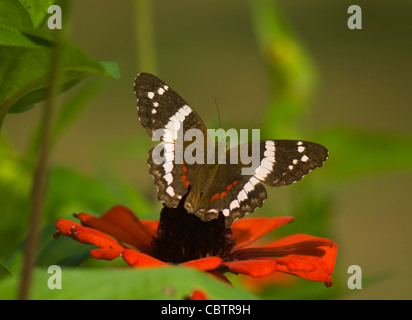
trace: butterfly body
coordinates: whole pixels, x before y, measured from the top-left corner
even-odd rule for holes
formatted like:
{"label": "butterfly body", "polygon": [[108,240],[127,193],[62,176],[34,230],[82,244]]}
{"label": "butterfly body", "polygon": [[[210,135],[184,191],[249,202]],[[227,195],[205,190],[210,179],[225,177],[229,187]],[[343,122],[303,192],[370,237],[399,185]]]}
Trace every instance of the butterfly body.
{"label": "butterfly body", "polygon": [[211,197],[213,190],[207,186],[216,185],[219,180],[218,171],[219,173],[219,165],[215,164],[206,164],[203,166],[198,166],[197,170],[194,170],[190,180],[191,182],[190,186],[190,190],[184,206],[186,210],[190,213],[197,213],[201,214],[202,208],[206,208]]}
{"label": "butterfly body", "polygon": [[[243,217],[246,213],[250,213],[262,205],[267,196],[264,184],[271,186],[281,186],[290,184],[299,180],[310,171],[321,166],[328,156],[327,148],[312,142],[293,140],[263,140],[255,142],[250,142],[227,150],[225,155],[219,157],[218,146],[213,146],[215,163],[210,163],[207,156],[210,151],[210,137],[206,128],[201,119],[189,105],[171,88],[161,80],[151,74],[140,73],[135,81],[135,89],[139,119],[145,129],[154,139],[162,141],[159,145],[164,149],[161,153],[163,161],[156,161],[156,147],[149,152],[149,170],[158,189],[158,199],[164,202],[167,207],[177,207],[181,199],[186,195],[184,206],[188,212],[194,214],[204,221],[208,221],[217,218],[221,212],[224,216],[228,228],[234,220]],[[183,145],[179,145],[179,134],[184,135],[194,128],[206,139],[201,145],[205,146],[206,152],[200,156],[200,162],[186,161],[191,159],[178,159],[178,150],[187,156],[190,145],[190,141],[180,141]],[[230,153],[236,149],[238,156],[240,148],[244,147],[254,152],[252,144],[258,147],[258,165],[246,174],[241,170],[252,166],[247,163],[243,163],[241,157],[237,157],[234,164]],[[155,134],[161,132],[159,136]]]}

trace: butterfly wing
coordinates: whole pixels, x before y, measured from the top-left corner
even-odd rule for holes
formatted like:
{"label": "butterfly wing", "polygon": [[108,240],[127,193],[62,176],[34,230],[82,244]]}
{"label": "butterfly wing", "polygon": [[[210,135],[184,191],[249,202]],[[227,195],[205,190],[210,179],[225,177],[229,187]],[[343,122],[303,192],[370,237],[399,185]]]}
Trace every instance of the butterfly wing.
{"label": "butterfly wing", "polygon": [[[164,82],[153,75],[146,73],[141,73],[135,78],[134,89],[137,100],[137,105],[139,120],[150,136],[152,137],[156,130],[163,130],[167,129],[173,131],[182,124],[183,126],[183,133],[190,129],[196,128],[206,134],[207,130],[203,122],[193,109],[171,88]],[[177,140],[175,139],[166,139],[169,137],[162,137],[161,140]]]}
{"label": "butterfly wing", "polygon": [[277,187],[294,183],[300,180],[311,171],[316,168],[322,166],[328,157],[328,150],[323,146],[313,142],[293,140],[264,140],[260,142],[260,164],[255,170],[254,176],[267,185]]}
{"label": "butterfly wing", "polygon": [[[165,202],[168,207],[176,207],[182,197],[186,194],[189,183],[185,174],[187,167],[184,163],[175,159],[179,130],[181,130],[182,136],[190,129],[198,129],[206,138],[207,134],[207,130],[204,124],[200,118],[195,112],[175,91],[164,82],[153,75],[146,73],[141,73],[135,78],[134,88],[137,100],[137,106],[139,119],[141,123],[153,140],[162,141],[161,144],[150,150],[148,162],[150,168],[150,172],[158,189],[158,199]],[[183,149],[187,146],[184,143]],[[155,152],[161,149],[161,152]]]}
{"label": "butterfly wing", "polygon": [[[312,142],[292,140],[263,140],[258,142],[259,148],[259,158],[258,165],[251,170],[251,174],[242,172],[242,169],[250,167],[248,164],[242,164],[239,156],[238,160],[238,164],[223,164],[219,165],[219,171],[218,175],[219,179],[216,183],[219,187],[209,198],[209,202],[204,211],[206,216],[212,214],[217,210],[221,211],[226,218],[226,225],[229,227],[234,220],[242,217],[247,213],[253,212],[256,208],[261,207],[267,195],[264,184],[277,187],[290,184],[299,181],[307,174],[314,169],[321,166],[328,156],[328,152],[326,148],[321,145]],[[247,146],[248,150],[252,150],[252,142],[240,146]],[[229,162],[231,149],[227,151],[227,162]]]}

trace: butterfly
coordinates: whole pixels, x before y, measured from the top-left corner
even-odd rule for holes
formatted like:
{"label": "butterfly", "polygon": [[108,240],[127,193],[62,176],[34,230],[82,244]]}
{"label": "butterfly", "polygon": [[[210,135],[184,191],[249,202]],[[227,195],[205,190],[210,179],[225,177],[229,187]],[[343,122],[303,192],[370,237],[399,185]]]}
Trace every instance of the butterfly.
{"label": "butterfly", "polygon": [[178,145],[178,130],[183,135],[191,131],[201,132],[205,138],[209,136],[208,130],[201,119],[185,100],[163,81],[150,73],[141,73],[135,78],[134,89],[137,100],[138,117],[142,125],[153,140],[159,140],[162,151],[156,153],[156,147],[150,150],[148,162],[151,174],[158,189],[157,196],[159,201],[163,201],[167,207],[177,207],[180,201],[184,201],[184,207],[188,212],[196,215],[203,221],[209,221],[216,218],[222,213],[225,218],[225,224],[228,229],[233,221],[240,218],[262,206],[263,202],[267,197],[265,185],[277,187],[291,184],[300,180],[313,169],[321,166],[328,156],[328,151],[324,146],[312,142],[296,140],[262,140],[255,142],[250,142],[246,145],[253,151],[252,143],[258,146],[258,164],[256,168],[246,174],[241,170],[246,167],[243,163],[230,161],[230,153],[233,148],[225,151],[225,156],[227,161],[214,163],[207,162],[205,154],[202,161],[193,162],[177,159],[178,155],[177,151],[179,146],[184,154],[189,149],[190,143],[184,140],[182,145]]}

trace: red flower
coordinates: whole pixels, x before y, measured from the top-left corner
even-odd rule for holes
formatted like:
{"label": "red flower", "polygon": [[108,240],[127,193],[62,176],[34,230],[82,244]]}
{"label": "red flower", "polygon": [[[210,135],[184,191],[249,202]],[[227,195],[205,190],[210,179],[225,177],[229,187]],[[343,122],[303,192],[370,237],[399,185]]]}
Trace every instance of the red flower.
{"label": "red flower", "polygon": [[[169,222],[168,227],[172,224],[178,231],[168,228],[166,233],[166,223],[163,217],[182,219],[178,214],[179,207],[174,209],[164,208],[159,226],[159,221],[140,220],[127,208],[120,206],[116,206],[99,218],[85,213],[76,214],[82,225],[67,219],[61,219],[56,222],[57,231],[55,236],[63,235],[68,236],[80,242],[95,245],[100,248],[91,250],[91,256],[98,259],[111,260],[118,257],[122,257],[126,263],[135,268],[145,267],[166,266],[171,263],[206,271],[223,280],[228,281],[222,273],[229,272],[244,274],[254,277],[262,277],[267,276],[277,271],[290,274],[310,280],[324,282],[328,286],[332,285],[332,277],[337,251],[337,244],[327,239],[301,234],[292,235],[261,247],[252,247],[252,243],[266,234],[293,220],[293,217],[262,218],[245,218],[234,222],[229,230],[222,227],[213,229],[213,235],[198,239],[192,234],[181,239],[160,241],[162,237],[184,233],[182,230],[188,230],[197,234],[210,223],[218,224],[219,218],[208,222],[202,222],[193,215],[183,212],[182,217],[194,219],[191,223],[199,223],[198,227],[186,227],[181,220]],[[209,243],[220,244],[211,248]],[[197,240],[197,248],[192,247]],[[172,247],[177,243],[177,248]]]}
{"label": "red flower", "polygon": [[201,290],[197,289],[190,294],[189,300],[209,300],[208,296]]}

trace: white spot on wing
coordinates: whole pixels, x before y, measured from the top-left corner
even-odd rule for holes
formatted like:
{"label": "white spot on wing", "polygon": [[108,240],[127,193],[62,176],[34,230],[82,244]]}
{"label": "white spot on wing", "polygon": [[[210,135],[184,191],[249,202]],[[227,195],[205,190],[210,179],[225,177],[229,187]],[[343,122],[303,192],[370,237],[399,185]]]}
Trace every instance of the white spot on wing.
{"label": "white spot on wing", "polygon": [[244,190],[248,193],[252,191],[253,189],[254,191],[254,189],[253,185],[250,181],[246,183],[244,187]]}
{"label": "white spot on wing", "polygon": [[163,168],[164,168],[166,174],[172,171],[174,166],[173,167],[173,163],[171,162],[165,162],[167,163],[163,164]]}
{"label": "white spot on wing", "polygon": [[273,161],[272,163],[268,158],[266,158],[262,160],[261,165],[262,166],[266,169],[271,170],[272,170],[273,165]]}
{"label": "white spot on wing", "polygon": [[239,202],[243,202],[242,201],[247,199],[247,193],[242,189],[239,193],[237,199],[238,197]]}
{"label": "white spot on wing", "polygon": [[174,151],[175,147],[174,149],[174,144],[172,143],[168,143],[164,145],[164,148],[165,152],[170,152]]}
{"label": "white spot on wing", "polygon": [[264,153],[264,156],[270,159],[273,158],[274,161],[274,151],[270,150],[266,150]]}
{"label": "white spot on wing", "polygon": [[178,131],[180,127],[180,123],[177,119],[176,117],[175,117],[177,121],[170,120],[166,125],[165,128],[169,130],[177,132]]}
{"label": "white spot on wing", "polygon": [[172,197],[176,196],[175,195],[173,188],[170,186],[166,189],[166,192]]}
{"label": "white spot on wing", "polygon": [[176,112],[176,114],[170,117],[168,122],[165,126],[166,132],[163,136],[163,140],[168,142],[172,142],[177,139],[177,134],[182,125],[183,122],[186,116],[191,113],[191,109],[187,106],[185,105]]}
{"label": "white spot on wing", "polygon": [[252,176],[249,180],[249,181],[252,185],[253,186],[254,186],[259,183],[259,181],[256,177]]}
{"label": "white spot on wing", "polygon": [[174,160],[174,152],[165,152],[164,156],[165,158],[165,162],[170,162]]}
{"label": "white spot on wing", "polygon": [[173,143],[174,141],[177,137],[177,133],[173,130],[174,131],[170,130],[164,130],[163,139],[164,141],[168,142]]}
{"label": "white spot on wing", "polygon": [[255,176],[260,180],[265,180],[266,177],[270,174],[270,170],[267,169],[261,166],[259,166],[255,171]]}
{"label": "white spot on wing", "polygon": [[232,210],[236,208],[239,208],[240,207],[239,202],[238,200],[233,200],[230,204],[230,210]]}
{"label": "white spot on wing", "polygon": [[173,182],[173,178],[172,173],[168,172],[170,173],[166,173],[168,174],[164,175],[164,178],[168,185],[169,185]]}
{"label": "white spot on wing", "polygon": [[175,117],[181,122],[183,122],[184,121],[185,117],[182,113],[178,112],[175,114]]}
{"label": "white spot on wing", "polygon": [[185,115],[186,116],[191,113],[191,108],[189,106],[185,105],[183,107],[179,109],[179,112]]}
{"label": "white spot on wing", "polygon": [[180,122],[178,118],[175,116],[177,115],[173,115],[170,119],[170,121],[172,121],[176,123],[179,123],[178,125],[180,129],[180,123]]}
{"label": "white spot on wing", "polygon": [[148,92],[147,96],[148,96],[149,99],[153,99],[154,95],[154,92]]}
{"label": "white spot on wing", "polygon": [[265,149],[268,151],[275,151],[275,145],[274,141],[269,140],[265,142]]}

